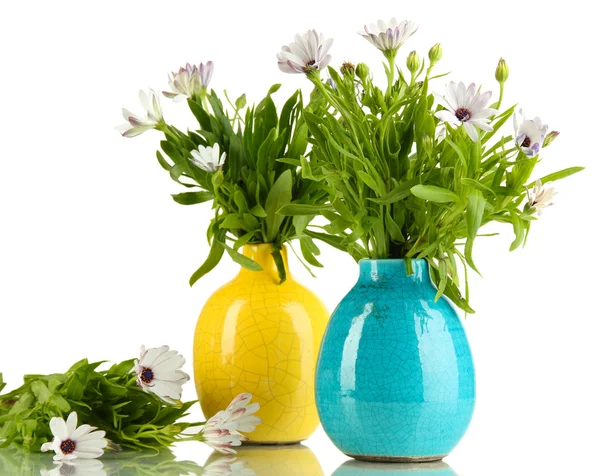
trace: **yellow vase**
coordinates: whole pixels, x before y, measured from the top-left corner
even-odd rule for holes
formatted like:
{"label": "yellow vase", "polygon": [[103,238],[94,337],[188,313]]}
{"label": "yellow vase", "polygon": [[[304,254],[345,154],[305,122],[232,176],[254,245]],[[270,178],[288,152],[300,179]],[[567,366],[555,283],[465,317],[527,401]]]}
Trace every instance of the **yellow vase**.
{"label": "yellow vase", "polygon": [[205,416],[209,417],[226,407],[234,397],[243,392],[250,392],[261,407],[257,414],[263,421],[254,432],[247,435],[252,442],[270,444],[299,442],[309,437],[319,424],[314,395],[314,378],[317,355],[329,314],[323,303],[310,291],[294,280],[288,269],[286,248],[281,251],[287,272],[287,281],[280,285],[276,266],[272,257],[270,244],[244,245],[243,253],[261,265],[263,272],[250,271],[242,268],[238,276],[215,292],[209,299],[200,314],[195,333],[194,358],[194,371],[197,393]]}

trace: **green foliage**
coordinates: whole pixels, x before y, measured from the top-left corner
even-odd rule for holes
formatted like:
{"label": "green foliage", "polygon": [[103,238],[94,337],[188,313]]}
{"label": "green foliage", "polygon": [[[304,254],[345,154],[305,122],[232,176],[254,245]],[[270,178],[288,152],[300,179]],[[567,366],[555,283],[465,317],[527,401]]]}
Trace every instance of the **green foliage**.
{"label": "green foliage", "polygon": [[[211,200],[215,214],[208,228],[208,237],[211,247],[208,257],[190,279],[191,285],[215,267],[225,252],[236,262],[247,269],[260,270],[260,266],[238,251],[244,244],[273,243],[273,255],[278,265],[281,283],[286,277],[279,250],[283,244],[297,238],[310,239],[304,234],[305,227],[295,227],[292,217],[279,214],[278,210],[286,206],[305,206],[314,207],[312,215],[316,215],[327,198],[327,192],[302,172],[300,167],[305,161],[310,132],[302,116],[303,105],[300,91],[295,92],[285,103],[279,113],[271,96],[280,86],[275,84],[261,102],[241,113],[246,104],[244,96],[230,104],[235,111],[230,115],[215,92],[189,99],[188,104],[199,125],[198,130],[183,132],[163,122],[157,127],[166,134],[157,157],[161,166],[170,173],[171,178],[191,190],[172,196],[177,203],[189,205]],[[191,161],[191,151],[201,146],[214,146],[216,143],[227,155],[224,167],[216,172],[207,172]],[[309,263],[316,261],[313,255],[319,251],[312,247],[302,254]]]}
{"label": "green foliage", "polygon": [[199,425],[180,421],[195,402],[188,402],[176,406],[167,404],[153,394],[147,393],[137,386],[132,360],[113,365],[108,370],[97,370],[102,362],[90,363],[85,359],[75,363],[65,374],[37,375],[26,375],[22,386],[0,397],[0,448],[12,445],[27,452],[38,451],[43,443],[52,439],[49,424],[52,417],[66,418],[71,411],[77,411],[80,424],[85,423],[106,431],[106,437],[125,448],[158,448],[172,444],[187,428]]}
{"label": "green foliage", "polygon": [[[422,63],[419,71],[415,68],[417,56],[413,53],[413,67],[408,80],[390,57],[390,67],[384,64],[388,81],[386,92],[374,84],[366,66],[359,63],[356,76],[352,71],[342,75],[330,67],[331,82],[325,83],[316,71],[307,75],[325,104],[318,110],[304,112],[312,146],[309,159],[301,163],[303,177],[313,180],[329,194],[330,207],[321,206],[320,213],[330,222],[319,231],[307,231],[307,235],[350,253],[355,258],[424,258],[429,261],[433,278],[439,289],[438,298],[444,294],[466,312],[474,312],[468,303],[467,267],[476,270],[473,255],[474,242],[482,227],[493,221],[512,225],[515,235],[511,250],[523,245],[536,211],[527,201],[527,188],[532,185],[530,179],[539,158],[529,157],[516,145],[514,137],[502,135],[499,129],[513,116],[515,105],[492,117],[493,132],[480,132],[477,142],[468,137],[463,127],[447,129],[445,139],[436,138],[436,128],[441,125],[435,115],[434,98],[430,91],[430,73],[441,54],[439,44],[427,69]],[[313,215],[314,208],[283,206],[279,212],[291,216]],[[581,167],[572,167],[543,178],[542,182],[560,179],[579,171]],[[465,270],[465,297],[460,293],[458,265]],[[502,81],[500,99],[493,107],[500,108],[504,85]]]}

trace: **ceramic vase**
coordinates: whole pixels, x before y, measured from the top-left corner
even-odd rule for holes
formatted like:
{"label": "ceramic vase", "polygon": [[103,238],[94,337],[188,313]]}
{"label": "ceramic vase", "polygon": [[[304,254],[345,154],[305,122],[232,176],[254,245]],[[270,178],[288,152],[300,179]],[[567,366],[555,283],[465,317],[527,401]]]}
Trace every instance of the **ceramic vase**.
{"label": "ceramic vase", "polygon": [[237,277],[219,289],[209,298],[200,314],[195,333],[194,350],[194,374],[198,397],[205,415],[210,416],[225,408],[234,397],[243,392],[250,392],[261,407],[257,414],[263,421],[254,432],[247,435],[252,443],[281,444],[298,442],[307,439],[319,424],[314,395],[314,375],[317,355],[329,314],[319,297],[297,282],[289,272],[285,247],[282,252],[288,280],[281,284],[275,263],[271,255],[271,244],[245,245],[242,253],[261,265],[264,271],[250,271],[242,268]]}
{"label": "ceramic vase", "polygon": [[412,462],[439,461],[452,450],[464,434],[472,417],[475,401],[475,380],[472,356],[465,332],[457,312],[445,297],[435,300],[437,290],[431,280],[428,264],[425,260],[411,260],[413,274],[407,274],[407,262],[400,259],[364,260],[359,261],[360,275],[356,284],[340,303],[330,319],[320,351],[316,374],[316,394],[318,411],[325,431],[339,449],[353,458],[371,461]]}

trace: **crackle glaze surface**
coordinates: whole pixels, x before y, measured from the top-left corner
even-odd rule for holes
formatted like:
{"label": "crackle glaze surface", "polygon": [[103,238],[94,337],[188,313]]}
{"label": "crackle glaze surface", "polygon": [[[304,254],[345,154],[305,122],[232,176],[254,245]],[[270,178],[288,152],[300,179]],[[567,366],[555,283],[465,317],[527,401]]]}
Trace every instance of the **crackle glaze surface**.
{"label": "crackle glaze surface", "polygon": [[425,260],[412,260],[414,274],[407,276],[405,260],[361,260],[359,280],[334,311],[324,337],[317,366],[316,384],[317,406],[324,429],[339,449],[349,455],[363,459],[392,458],[442,458],[453,449],[465,432],[471,419],[475,401],[474,367],[467,338],[457,313],[444,296],[434,303],[436,290],[430,279],[428,264]]}
{"label": "crackle glaze surface", "polygon": [[[240,447],[236,447],[237,454],[235,456],[238,461],[246,463],[246,468],[253,471],[252,475],[261,476],[324,476],[324,473],[316,456],[308,447],[301,445],[262,446],[249,446],[244,444]],[[223,458],[223,454],[214,451],[209,457],[204,466]]]}
{"label": "crackle glaze surface", "polygon": [[[280,285],[276,267],[270,254],[271,245],[246,245],[243,253],[262,265],[264,271],[256,272],[242,269],[236,278],[215,292],[208,300],[200,315],[196,329],[194,351],[194,372],[197,392],[204,414],[210,416],[225,408],[234,397],[243,392],[250,392],[262,407],[257,414],[263,421],[249,436],[251,441],[266,443],[284,443],[304,440],[313,433],[319,424],[314,395],[314,372],[318,351],[328,317],[328,312],[322,302],[310,291],[295,281],[288,271],[287,281]],[[283,253],[287,270],[287,256],[284,248]]]}

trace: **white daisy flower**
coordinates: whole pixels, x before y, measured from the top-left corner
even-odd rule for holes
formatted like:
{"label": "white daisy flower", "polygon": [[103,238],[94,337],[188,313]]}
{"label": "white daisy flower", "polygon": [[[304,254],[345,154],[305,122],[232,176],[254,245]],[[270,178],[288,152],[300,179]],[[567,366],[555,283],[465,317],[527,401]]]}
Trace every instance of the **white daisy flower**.
{"label": "white daisy flower", "polygon": [[77,427],[77,416],[76,412],[71,412],[66,421],[63,418],[57,417],[52,418],[50,422],[50,428],[54,437],[52,441],[43,444],[41,448],[42,453],[51,450],[56,453],[54,457],[54,461],[66,461],[78,458],[90,459],[99,457],[104,453],[104,449],[109,445],[109,441],[104,438],[106,432],[102,431],[94,431],[98,428],[85,424]]}
{"label": "white daisy flower", "polygon": [[94,459],[83,460],[78,459],[74,460],[60,461],[55,468],[50,470],[40,469],[40,476],[62,476],[66,475],[73,476],[106,476],[107,473],[102,462]]}
{"label": "white daisy flower", "polygon": [[476,91],[476,86],[472,82],[467,89],[463,82],[456,83],[450,82],[446,88],[446,95],[443,97],[438,94],[434,93],[441,104],[446,110],[437,112],[435,116],[439,118],[442,122],[449,124],[453,127],[457,127],[463,125],[470,138],[474,141],[478,141],[478,133],[475,127],[487,131],[493,131],[493,129],[489,124],[491,120],[488,117],[498,112],[496,109],[486,107],[491,99],[491,91],[480,93]]}
{"label": "white daisy flower", "polygon": [[534,157],[538,155],[544,143],[548,128],[548,124],[542,124],[541,118],[537,117],[531,120],[526,118],[524,111],[521,108],[513,117],[516,145],[529,157]]}
{"label": "white daisy flower", "polygon": [[362,36],[382,52],[387,53],[394,53],[416,32],[418,28],[413,21],[403,21],[399,23],[394,17],[387,25],[384,21],[380,20],[376,24],[364,25],[364,32],[357,33]]}
{"label": "white daisy flower", "polygon": [[134,366],[134,371],[137,375],[137,384],[145,391],[156,395],[165,401],[172,404],[176,403],[181,399],[182,387],[190,378],[188,374],[180,370],[185,362],[184,357],[174,350],[169,350],[168,346],[147,349],[142,345],[140,353],[140,359],[135,361]]}
{"label": "white daisy flower", "polygon": [[281,52],[277,54],[278,64],[280,70],[286,73],[307,73],[313,70],[321,70],[325,68],[331,60],[331,56],[328,52],[332,45],[333,39],[325,39],[324,34],[318,34],[315,29],[307,31],[304,35],[297,34],[294,41],[287,46],[283,46]]}
{"label": "white daisy flower", "polygon": [[163,95],[177,102],[187,99],[195,95],[200,94],[202,90],[206,89],[212,76],[213,68],[213,62],[209,60],[206,64],[200,63],[199,67],[187,63],[185,68],[180,68],[178,72],[173,72],[169,77],[169,86],[173,92],[163,91]]}
{"label": "white daisy flower", "polygon": [[200,435],[205,443],[221,453],[228,454],[237,453],[232,447],[241,445],[242,441],[246,441],[248,439],[239,432],[250,432],[255,430],[257,424],[261,423],[262,420],[254,415],[261,406],[257,403],[248,405],[253,396],[248,393],[243,393],[236,397],[225,410],[220,411],[207,421],[200,431]]}
{"label": "white daisy flower", "polygon": [[134,137],[141,134],[146,131],[155,128],[163,118],[162,109],[159,102],[158,97],[154,91],[150,89],[148,95],[143,91],[139,91],[139,99],[146,113],[145,117],[141,117],[136,115],[124,108],[122,110],[123,116],[129,123],[122,125],[116,128],[125,137]]}
{"label": "white daisy flower", "polygon": [[544,188],[540,179],[538,179],[532,191],[527,188],[528,202],[529,207],[534,209],[540,217],[544,208],[553,205],[553,200],[557,193],[555,189],[549,186],[551,182],[546,183]]}
{"label": "white daisy flower", "polygon": [[223,457],[209,464],[203,468],[202,476],[223,476],[227,475],[236,476],[256,476],[256,473],[251,469],[246,467],[247,463],[244,461],[239,461],[234,457]]}
{"label": "white daisy flower", "polygon": [[216,143],[212,146],[206,147],[202,145],[198,146],[198,150],[192,150],[190,161],[195,165],[204,171],[213,173],[222,168],[225,162],[226,156],[226,152],[220,153],[220,147],[218,143]]}

